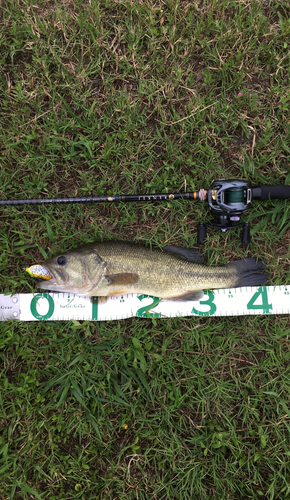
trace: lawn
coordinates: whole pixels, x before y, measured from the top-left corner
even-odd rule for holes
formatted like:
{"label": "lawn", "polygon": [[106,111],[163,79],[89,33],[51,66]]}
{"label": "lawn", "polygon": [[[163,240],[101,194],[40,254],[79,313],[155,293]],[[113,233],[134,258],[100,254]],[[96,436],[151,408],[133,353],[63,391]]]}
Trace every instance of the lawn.
{"label": "lawn", "polygon": [[[254,186],[262,184],[290,184],[289,154],[290,150],[290,0],[195,0],[130,0],[60,0],[6,0],[1,4],[0,41],[0,199],[191,191],[206,188],[217,178],[238,178],[250,180]],[[289,318],[284,314],[226,318],[136,318],[119,321],[93,322],[0,322],[0,475],[0,500],[40,500],[127,500],[290,499],[290,437]],[[22,268],[83,243],[104,240],[122,239],[162,246],[171,244],[200,250],[209,265],[223,264],[246,256],[259,257],[265,262],[269,275],[269,285],[290,285],[290,213],[288,201],[254,202],[251,210],[242,218],[251,222],[252,240],[249,246],[242,245],[239,230],[224,233],[209,230],[205,246],[197,245],[197,223],[211,220],[206,203],[181,200],[152,203],[87,204],[3,206],[0,210],[1,293],[34,293],[36,283]]]}

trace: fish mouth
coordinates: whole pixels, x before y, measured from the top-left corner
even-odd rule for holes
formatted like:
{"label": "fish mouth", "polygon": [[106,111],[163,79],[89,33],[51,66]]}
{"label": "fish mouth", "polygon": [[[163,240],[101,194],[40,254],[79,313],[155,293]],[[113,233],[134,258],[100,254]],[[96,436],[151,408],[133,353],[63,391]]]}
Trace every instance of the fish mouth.
{"label": "fish mouth", "polygon": [[56,287],[59,287],[65,285],[69,279],[68,274],[62,269],[56,269],[52,270],[51,267],[47,265],[34,265],[25,269],[32,277],[39,278],[44,280],[36,284],[36,288],[52,290]]}

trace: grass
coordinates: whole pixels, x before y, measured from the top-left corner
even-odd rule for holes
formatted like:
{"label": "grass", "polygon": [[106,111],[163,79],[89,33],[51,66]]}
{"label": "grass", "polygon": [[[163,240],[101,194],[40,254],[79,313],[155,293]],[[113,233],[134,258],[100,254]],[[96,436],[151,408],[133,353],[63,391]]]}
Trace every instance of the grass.
{"label": "grass", "polygon": [[[222,177],[250,179],[254,185],[290,183],[289,162],[290,141],[289,114],[289,1],[207,0],[201,2],[100,0],[59,2],[8,0],[2,5],[0,29],[0,124],[1,199],[96,195],[117,193],[186,191],[208,187],[213,180]],[[10,499],[173,499],[286,499],[290,494],[289,437],[289,319],[286,315],[234,318],[135,319],[100,323],[85,322],[1,323],[0,458],[0,499]],[[0,207],[1,293],[34,292],[35,284],[22,268],[82,243],[113,238],[195,247],[197,223],[211,219],[205,204],[173,201],[156,204],[74,205]],[[270,285],[289,283],[289,205],[287,201],[256,203],[244,218],[251,221],[252,243],[244,249],[238,231],[224,234],[211,231],[202,251],[208,264],[221,264],[250,255],[262,257],[268,268]]]}

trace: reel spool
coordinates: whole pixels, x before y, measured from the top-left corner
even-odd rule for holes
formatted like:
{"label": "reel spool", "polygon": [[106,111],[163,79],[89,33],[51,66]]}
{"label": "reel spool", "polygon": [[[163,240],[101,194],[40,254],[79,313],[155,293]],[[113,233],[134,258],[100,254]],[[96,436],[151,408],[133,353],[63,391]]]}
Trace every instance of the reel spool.
{"label": "reel spool", "polygon": [[228,230],[237,228],[239,226],[243,226],[242,237],[241,241],[245,244],[249,244],[251,239],[250,232],[250,226],[248,222],[240,223],[240,216],[251,207],[252,193],[251,185],[250,181],[230,179],[218,179],[210,187],[207,193],[207,200],[209,204],[210,210],[215,219],[208,223],[200,223],[198,227],[198,244],[204,244],[207,234],[207,227],[218,229],[224,232]]}

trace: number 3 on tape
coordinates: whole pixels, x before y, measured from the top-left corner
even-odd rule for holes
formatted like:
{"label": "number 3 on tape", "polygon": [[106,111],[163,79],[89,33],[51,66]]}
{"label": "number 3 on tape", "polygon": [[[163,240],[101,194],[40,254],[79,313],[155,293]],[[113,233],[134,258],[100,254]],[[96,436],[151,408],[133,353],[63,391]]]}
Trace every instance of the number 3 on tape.
{"label": "number 3 on tape", "polygon": [[217,308],[214,302],[214,296],[213,292],[209,291],[207,291],[206,290],[205,295],[208,295],[208,299],[199,301],[199,304],[202,305],[204,304],[209,306],[209,310],[205,312],[201,311],[199,311],[194,307],[193,307],[191,312],[200,316],[209,316],[213,315],[216,311]]}

